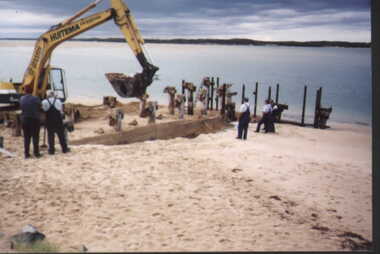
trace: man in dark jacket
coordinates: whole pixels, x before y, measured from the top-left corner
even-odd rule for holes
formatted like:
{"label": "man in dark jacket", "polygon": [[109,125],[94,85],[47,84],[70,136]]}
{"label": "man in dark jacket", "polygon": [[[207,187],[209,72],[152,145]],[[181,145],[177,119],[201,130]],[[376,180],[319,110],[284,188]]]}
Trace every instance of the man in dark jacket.
{"label": "man in dark jacket", "polygon": [[240,113],[238,127],[238,134],[237,139],[242,139],[242,137],[245,141],[247,138],[247,133],[250,120],[250,106],[248,102],[248,98],[244,98],[244,102],[241,106],[240,109]]}
{"label": "man in dark jacket", "polygon": [[55,95],[53,91],[49,91],[47,99],[43,100],[42,105],[43,110],[46,112],[46,126],[48,134],[48,143],[49,147],[47,152],[52,155],[55,153],[55,133],[57,134],[63,153],[67,153],[71,150],[68,148],[66,140],[64,136],[63,113],[63,107],[61,102]]}
{"label": "man in dark jacket", "polygon": [[31,138],[33,141],[33,149],[34,155],[37,159],[42,156],[39,151],[39,142],[40,122],[41,102],[39,98],[32,95],[32,91],[33,91],[31,86],[24,87],[25,95],[20,98],[20,107],[22,111],[21,117],[24,139],[24,155],[26,159],[30,158],[29,147],[30,149]]}

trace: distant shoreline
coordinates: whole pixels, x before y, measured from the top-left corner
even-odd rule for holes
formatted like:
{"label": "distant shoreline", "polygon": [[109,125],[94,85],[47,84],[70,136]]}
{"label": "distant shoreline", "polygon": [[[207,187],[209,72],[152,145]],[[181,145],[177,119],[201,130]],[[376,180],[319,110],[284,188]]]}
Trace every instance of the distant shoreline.
{"label": "distant shoreline", "polygon": [[[333,41],[307,41],[303,42],[295,41],[263,41],[247,39],[183,39],[179,38],[177,39],[145,39],[145,43],[168,44],[196,44],[200,45],[205,44],[228,45],[246,45],[263,46],[267,45],[286,46],[313,47],[334,47],[357,48],[370,48],[372,43],[362,42]],[[69,41],[76,41],[99,42],[113,42],[118,43],[125,42],[125,38],[81,38],[79,39],[72,39]],[[37,39],[33,38],[0,38],[0,40],[31,40],[33,41]]]}

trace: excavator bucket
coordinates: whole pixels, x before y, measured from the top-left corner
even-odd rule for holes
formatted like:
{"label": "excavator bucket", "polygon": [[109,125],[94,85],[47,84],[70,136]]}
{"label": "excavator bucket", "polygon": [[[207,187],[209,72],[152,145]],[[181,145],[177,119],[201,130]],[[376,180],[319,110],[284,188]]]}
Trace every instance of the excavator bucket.
{"label": "excavator bucket", "polygon": [[151,67],[146,69],[141,73],[136,73],[133,77],[120,73],[106,73],[105,75],[118,95],[124,98],[133,98],[131,97],[141,98],[145,95],[147,87],[152,83],[154,74],[159,68],[151,65]]}
{"label": "excavator bucket", "polygon": [[144,95],[146,90],[147,85],[146,87],[142,81],[141,74],[137,74],[132,77],[121,73],[106,73],[105,75],[118,95],[125,98],[140,97]]}

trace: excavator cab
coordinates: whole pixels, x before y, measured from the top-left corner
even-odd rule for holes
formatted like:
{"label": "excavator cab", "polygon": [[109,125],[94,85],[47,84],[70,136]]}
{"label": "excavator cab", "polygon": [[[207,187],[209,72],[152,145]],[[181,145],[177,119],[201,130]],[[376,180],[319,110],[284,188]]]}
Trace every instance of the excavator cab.
{"label": "excavator cab", "polygon": [[68,96],[67,90],[66,83],[65,73],[63,69],[55,67],[51,67],[53,68],[50,68],[49,79],[50,89],[54,91],[58,99],[59,98],[62,102],[66,102],[65,101]]}

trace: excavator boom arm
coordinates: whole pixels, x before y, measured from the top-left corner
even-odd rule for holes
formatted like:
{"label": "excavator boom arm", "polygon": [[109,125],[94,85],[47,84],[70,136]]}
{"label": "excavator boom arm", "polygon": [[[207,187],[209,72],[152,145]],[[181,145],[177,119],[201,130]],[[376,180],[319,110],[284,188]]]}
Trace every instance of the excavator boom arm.
{"label": "excavator boom arm", "polygon": [[[128,77],[118,81],[117,88],[112,81],[116,81],[105,74],[119,95],[123,97],[140,97],[140,93],[145,93],[146,87],[150,85],[153,79],[154,73],[159,69],[147,61],[142,48],[143,40],[140,33],[126,4],[121,0],[110,0],[111,4],[111,8],[109,9],[78,20],[73,19],[89,10],[89,7],[93,8],[96,4],[87,7],[71,18],[53,27],[48,31],[41,35],[37,41],[34,50],[31,61],[24,76],[19,92],[22,93],[24,86],[33,86],[33,94],[40,97],[44,97],[47,87],[48,80],[47,79],[48,75],[47,71],[50,63],[50,59],[53,51],[56,47],[65,41],[76,36],[109,20],[114,19],[115,23],[119,26],[128,44],[143,68],[142,74],[136,74],[134,78]],[[131,89],[135,90],[122,93],[118,92],[118,87],[120,91],[120,87],[126,91]]]}

